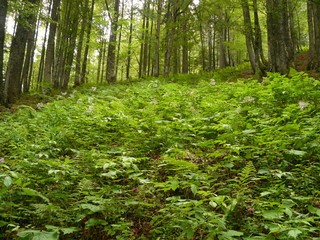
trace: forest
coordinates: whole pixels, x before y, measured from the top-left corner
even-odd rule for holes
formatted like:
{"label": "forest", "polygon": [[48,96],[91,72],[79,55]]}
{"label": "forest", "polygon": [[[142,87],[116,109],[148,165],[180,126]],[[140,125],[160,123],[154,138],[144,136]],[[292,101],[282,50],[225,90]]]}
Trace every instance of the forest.
{"label": "forest", "polygon": [[320,239],[320,5],[320,0],[0,0],[0,240],[103,240],[107,239],[168,240],[291,240]]}

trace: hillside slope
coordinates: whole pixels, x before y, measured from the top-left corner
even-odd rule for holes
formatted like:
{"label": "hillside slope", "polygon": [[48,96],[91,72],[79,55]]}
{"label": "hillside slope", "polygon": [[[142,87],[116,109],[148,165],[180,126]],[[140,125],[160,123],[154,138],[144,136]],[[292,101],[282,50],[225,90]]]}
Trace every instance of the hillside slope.
{"label": "hillside slope", "polygon": [[224,83],[192,76],[119,85],[94,87],[88,90],[80,89],[47,105],[38,104],[38,110],[20,105],[18,113],[6,115],[0,122],[0,239],[167,239],[319,239],[320,223],[320,145],[319,82],[302,74],[298,74],[289,79],[273,73],[261,83],[253,80]]}

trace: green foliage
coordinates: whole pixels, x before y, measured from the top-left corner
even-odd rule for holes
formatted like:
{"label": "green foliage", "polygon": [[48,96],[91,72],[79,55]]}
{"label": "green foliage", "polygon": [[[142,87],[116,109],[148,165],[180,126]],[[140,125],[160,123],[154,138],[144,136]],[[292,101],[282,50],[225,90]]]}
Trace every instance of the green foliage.
{"label": "green foliage", "polygon": [[102,86],[78,89],[49,104],[41,105],[36,109],[20,105],[17,113],[5,116],[0,124],[0,239],[228,239],[317,239],[320,233],[319,174],[320,131],[319,102],[319,81],[298,72],[289,78],[272,73],[261,82],[254,80],[241,80],[234,82],[213,81],[210,72],[202,75],[180,75],[166,79],[157,79],[113,86]]}

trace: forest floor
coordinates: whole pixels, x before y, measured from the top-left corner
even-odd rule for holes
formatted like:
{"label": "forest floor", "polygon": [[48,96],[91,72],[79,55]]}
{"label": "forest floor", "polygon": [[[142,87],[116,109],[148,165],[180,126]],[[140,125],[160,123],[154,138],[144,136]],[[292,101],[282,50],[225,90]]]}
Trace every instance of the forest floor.
{"label": "forest floor", "polygon": [[319,81],[298,72],[289,78],[272,73],[261,82],[249,79],[228,82],[222,81],[229,72],[241,72],[241,69],[228,69],[214,74],[176,76],[169,79],[156,79],[125,84],[78,88],[65,95],[54,96],[56,100],[44,98],[42,102],[15,106],[15,115],[4,111],[0,123],[0,239],[39,239],[58,240],[76,239],[91,240],[116,239],[164,239],[168,240],[181,239],[243,239],[247,240],[264,239],[320,239],[320,165],[319,160],[320,146]]}

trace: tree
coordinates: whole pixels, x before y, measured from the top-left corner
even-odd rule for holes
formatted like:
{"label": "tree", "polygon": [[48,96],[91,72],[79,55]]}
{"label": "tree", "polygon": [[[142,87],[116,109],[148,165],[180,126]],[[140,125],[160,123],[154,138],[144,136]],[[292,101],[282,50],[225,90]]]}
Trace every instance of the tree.
{"label": "tree", "polygon": [[28,38],[29,31],[32,31],[32,17],[39,1],[40,0],[28,0],[23,2],[25,3],[24,9],[19,12],[18,22],[15,34],[13,37],[11,46],[9,59],[8,64],[7,75],[5,85],[5,100],[7,103],[11,103],[15,102],[20,95],[22,86],[21,77],[22,72],[26,46]]}
{"label": "tree", "polygon": [[7,15],[8,1],[6,0],[0,0],[0,104],[2,104],[5,102],[4,95],[4,49],[5,33],[6,15]]}
{"label": "tree", "polygon": [[45,81],[48,86],[51,86],[53,81],[52,77],[54,72],[55,52],[55,41],[57,25],[59,14],[60,0],[53,0],[51,8],[51,19],[49,33],[48,41],[46,51],[45,57],[44,78]]}
{"label": "tree", "polygon": [[[117,36],[118,24],[119,14],[120,0],[115,0],[113,16],[109,15],[111,18],[111,28],[110,33],[108,50],[107,61],[106,78],[107,82],[112,83],[116,82],[117,77],[116,74],[116,54]],[[107,1],[106,2],[107,9],[109,9]]]}
{"label": "tree", "polygon": [[290,64],[292,60],[290,52],[292,51],[291,47],[289,43],[290,39],[288,21],[288,9],[287,0],[266,0],[267,12],[267,21],[268,43],[269,67],[269,71],[274,72],[278,72],[282,74],[288,74]]}
{"label": "tree", "polygon": [[309,44],[310,56],[308,66],[309,69],[312,70],[320,71],[320,30],[319,26],[320,22],[320,1],[308,0],[307,4],[308,14],[309,39]]}

